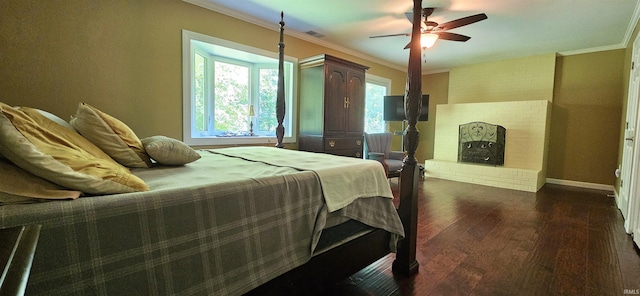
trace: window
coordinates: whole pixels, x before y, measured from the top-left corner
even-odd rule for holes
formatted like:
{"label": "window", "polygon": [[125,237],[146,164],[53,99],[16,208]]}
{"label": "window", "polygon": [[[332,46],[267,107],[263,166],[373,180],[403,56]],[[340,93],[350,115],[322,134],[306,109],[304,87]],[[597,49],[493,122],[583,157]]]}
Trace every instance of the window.
{"label": "window", "polygon": [[366,79],[365,117],[365,126],[364,131],[367,133],[381,133],[386,131],[385,124],[383,120],[383,98],[387,95],[390,88],[391,82],[389,79],[367,74]]}
{"label": "window", "polygon": [[[270,52],[192,32],[183,29],[183,141],[190,145],[217,145],[263,143],[276,143],[275,132],[277,121],[275,114],[278,76],[278,53]],[[284,70],[285,78],[285,118],[283,123],[285,127],[285,142],[295,142],[294,110],[296,110],[293,99],[295,75],[294,59],[285,56]]]}

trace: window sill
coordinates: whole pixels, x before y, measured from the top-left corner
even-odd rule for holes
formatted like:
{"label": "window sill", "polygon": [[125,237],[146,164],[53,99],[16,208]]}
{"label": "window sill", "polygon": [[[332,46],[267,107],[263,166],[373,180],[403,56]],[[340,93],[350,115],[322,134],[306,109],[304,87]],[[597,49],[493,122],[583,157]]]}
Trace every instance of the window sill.
{"label": "window sill", "polygon": [[[193,146],[206,146],[229,145],[258,144],[271,144],[275,145],[277,142],[276,136],[243,136],[227,137],[223,137],[211,136],[213,137],[191,138],[182,140],[185,144]],[[285,137],[283,141],[285,143],[294,143],[296,138],[292,137]]]}

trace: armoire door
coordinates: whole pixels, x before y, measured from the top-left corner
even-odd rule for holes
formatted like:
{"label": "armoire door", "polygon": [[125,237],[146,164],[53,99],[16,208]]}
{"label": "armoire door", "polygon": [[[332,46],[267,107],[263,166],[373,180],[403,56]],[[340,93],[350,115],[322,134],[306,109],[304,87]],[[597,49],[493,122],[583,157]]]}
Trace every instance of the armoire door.
{"label": "armoire door", "polygon": [[347,71],[347,98],[346,121],[345,133],[349,136],[362,136],[364,131],[365,109],[365,80],[364,73],[353,71]]}
{"label": "armoire door", "polygon": [[326,66],[325,99],[325,113],[324,131],[327,136],[345,135],[345,119],[347,83],[346,71],[344,68],[328,63]]}

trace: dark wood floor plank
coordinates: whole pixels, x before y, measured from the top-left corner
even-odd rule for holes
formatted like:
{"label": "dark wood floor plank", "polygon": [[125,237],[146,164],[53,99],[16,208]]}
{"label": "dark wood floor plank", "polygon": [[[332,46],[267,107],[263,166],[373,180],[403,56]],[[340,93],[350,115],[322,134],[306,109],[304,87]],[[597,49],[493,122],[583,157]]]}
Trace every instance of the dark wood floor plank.
{"label": "dark wood floor plank", "polygon": [[535,220],[538,215],[524,212],[518,209],[514,209],[505,213],[503,227],[485,238],[485,244],[478,247],[478,252],[483,252],[487,254],[487,260],[476,260],[469,263],[475,266],[484,266],[487,271],[475,291],[477,295],[516,294],[521,288],[516,285],[520,273],[513,270],[520,271],[530,254],[537,239],[537,234],[540,228],[539,223],[532,223],[531,220]]}
{"label": "dark wood floor plank", "polygon": [[640,277],[637,272],[640,270],[640,250],[633,244],[633,238],[624,232],[624,220],[617,217],[621,215],[617,208],[613,207],[613,209],[608,213],[614,217],[616,222],[615,225],[609,225],[609,232],[615,242],[615,249],[617,253],[618,266],[622,280],[623,286],[623,294],[625,289],[632,293],[640,294]]}
{"label": "dark wood floor plank", "polygon": [[580,205],[576,205],[571,207],[568,213],[563,226],[562,239],[558,241],[558,251],[552,280],[550,290],[562,295],[585,295],[586,291],[586,276],[588,269],[587,263],[589,248],[585,247],[585,242],[589,242],[588,215],[588,208]]}
{"label": "dark wood floor plank", "polygon": [[[420,265],[418,274],[409,278],[394,275],[391,271],[394,254],[389,255],[354,275],[350,279],[328,288],[326,295],[622,295],[626,292],[640,291],[640,256],[629,235],[624,233],[623,220],[613,198],[607,196],[611,192],[548,184],[536,193],[518,191],[428,178],[419,186],[417,260]],[[397,182],[391,181],[392,190],[397,197]]]}
{"label": "dark wood floor plank", "polygon": [[475,266],[468,265],[463,262],[456,267],[448,276],[435,287],[434,292],[435,294],[450,295],[470,295],[481,280],[486,271]]}
{"label": "dark wood floor plank", "polygon": [[614,239],[616,232],[620,232],[625,235],[623,229],[617,229],[617,223],[611,223],[612,220],[615,221],[619,213],[615,207],[605,208],[592,207],[589,212],[590,222],[590,234],[587,249],[590,251],[588,260],[589,266],[587,273],[587,294],[592,295],[623,294],[623,289],[622,278],[618,264],[618,256],[616,248],[616,243]]}

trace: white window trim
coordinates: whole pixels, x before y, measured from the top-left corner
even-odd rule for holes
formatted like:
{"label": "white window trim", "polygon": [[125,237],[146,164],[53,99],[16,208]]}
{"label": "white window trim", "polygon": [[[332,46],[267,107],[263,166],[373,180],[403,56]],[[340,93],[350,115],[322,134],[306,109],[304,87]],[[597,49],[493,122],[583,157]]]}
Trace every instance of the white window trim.
{"label": "white window trim", "polygon": [[384,86],[386,87],[387,93],[388,96],[391,92],[391,88],[392,80],[388,78],[366,73],[365,78],[365,82],[371,83],[379,85]]}
{"label": "white window trim", "polygon": [[[278,59],[278,52],[272,52],[229,41],[198,33],[187,30],[182,30],[182,55],[183,77],[183,142],[189,145],[198,146],[234,145],[251,144],[277,144],[276,136],[227,137],[192,137],[192,115],[191,92],[192,88],[191,83],[191,73],[193,65],[193,49],[191,46],[191,40],[197,40],[203,42],[210,43],[255,54]],[[297,87],[296,83],[298,74],[297,59],[285,55],[284,60],[294,64],[292,71],[292,83],[285,83],[285,94],[290,95],[292,99],[286,103],[284,123],[286,131],[285,132],[284,143],[295,143],[297,139]]]}

